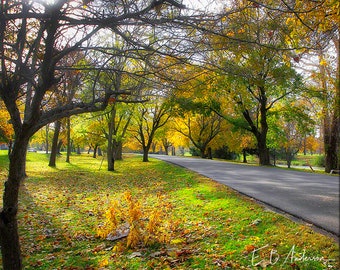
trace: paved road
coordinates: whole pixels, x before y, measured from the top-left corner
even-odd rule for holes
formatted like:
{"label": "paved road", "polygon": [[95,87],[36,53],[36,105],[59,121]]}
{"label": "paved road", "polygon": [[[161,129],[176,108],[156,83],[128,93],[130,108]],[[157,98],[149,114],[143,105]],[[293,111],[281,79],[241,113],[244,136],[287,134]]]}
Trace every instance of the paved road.
{"label": "paved road", "polygon": [[194,171],[213,179],[257,200],[291,215],[299,218],[331,233],[339,237],[339,178],[336,176],[290,171],[272,167],[262,167],[231,163],[220,161],[192,158],[187,158],[171,156],[155,155],[150,156],[176,164]]}

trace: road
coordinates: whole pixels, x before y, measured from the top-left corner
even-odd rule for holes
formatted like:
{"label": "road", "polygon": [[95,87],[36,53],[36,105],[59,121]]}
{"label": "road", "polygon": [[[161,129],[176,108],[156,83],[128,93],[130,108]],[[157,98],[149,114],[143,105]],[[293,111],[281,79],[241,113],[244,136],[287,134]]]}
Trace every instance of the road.
{"label": "road", "polygon": [[208,177],[230,187],[235,190],[267,205],[313,225],[334,235],[339,238],[339,177],[335,176],[288,170],[272,167],[253,166],[244,164],[237,164],[228,162],[194,158],[159,155],[149,155],[152,157],[160,159],[186,168]]}

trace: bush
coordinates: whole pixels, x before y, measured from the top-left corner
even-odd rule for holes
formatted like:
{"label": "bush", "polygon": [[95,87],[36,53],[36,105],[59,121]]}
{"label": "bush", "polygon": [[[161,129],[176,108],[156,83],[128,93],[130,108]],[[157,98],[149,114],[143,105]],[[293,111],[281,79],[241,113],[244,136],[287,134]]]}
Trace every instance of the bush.
{"label": "bush", "polygon": [[97,232],[97,236],[103,239],[110,240],[112,241],[121,239],[127,237],[126,247],[133,248],[137,246],[137,245],[146,246],[158,243],[160,244],[169,242],[171,229],[170,231],[169,227],[171,223],[167,219],[167,212],[169,212],[169,205],[159,196],[159,202],[154,205],[151,209],[143,208],[140,202],[132,198],[131,192],[127,191],[124,195],[124,200],[118,201],[114,201],[107,210],[105,216],[104,224],[98,227]]}
{"label": "bush", "polygon": [[230,151],[228,147],[229,146],[224,146],[219,148],[214,151],[213,157],[218,158],[229,160],[236,160],[238,157],[239,156],[235,153]]}
{"label": "bush", "polygon": [[324,167],[325,165],[325,156],[323,155],[317,155],[319,156],[315,156],[317,157],[315,158],[313,163],[315,163],[312,165],[319,167]]}
{"label": "bush", "polygon": [[195,147],[191,147],[190,146],[189,151],[192,156],[201,156],[201,154],[200,150]]}

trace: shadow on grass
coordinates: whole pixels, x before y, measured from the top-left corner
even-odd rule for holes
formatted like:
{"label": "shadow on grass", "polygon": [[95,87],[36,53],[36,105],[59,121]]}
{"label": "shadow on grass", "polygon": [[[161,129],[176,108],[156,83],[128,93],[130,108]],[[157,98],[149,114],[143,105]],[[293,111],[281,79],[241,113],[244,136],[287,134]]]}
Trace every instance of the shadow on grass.
{"label": "shadow on grass", "polygon": [[68,228],[73,224],[72,217],[68,218],[63,217],[63,213],[68,207],[69,202],[67,197],[53,200],[51,206],[47,202],[43,200],[43,194],[32,194],[25,184],[21,186],[20,206],[18,219],[19,221],[19,228],[21,239],[22,252],[25,269],[54,269],[66,266],[73,266],[84,269],[98,264],[96,256],[90,256],[98,242],[94,237],[87,233],[80,233],[77,235]]}

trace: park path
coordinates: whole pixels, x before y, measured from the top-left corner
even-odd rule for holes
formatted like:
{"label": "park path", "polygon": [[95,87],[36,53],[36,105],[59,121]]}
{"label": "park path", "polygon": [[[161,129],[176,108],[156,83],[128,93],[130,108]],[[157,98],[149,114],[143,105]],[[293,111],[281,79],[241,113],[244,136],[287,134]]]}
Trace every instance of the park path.
{"label": "park path", "polygon": [[149,155],[152,157],[184,167],[226,185],[239,192],[257,200],[267,205],[313,225],[334,235],[339,238],[339,177],[337,176],[288,170],[272,167],[253,166],[244,164],[237,164],[228,162],[203,159],[160,155]]}

